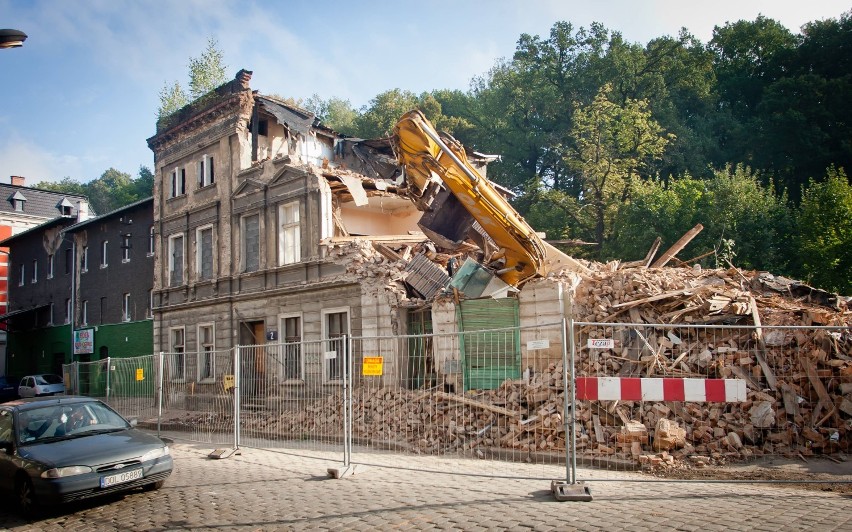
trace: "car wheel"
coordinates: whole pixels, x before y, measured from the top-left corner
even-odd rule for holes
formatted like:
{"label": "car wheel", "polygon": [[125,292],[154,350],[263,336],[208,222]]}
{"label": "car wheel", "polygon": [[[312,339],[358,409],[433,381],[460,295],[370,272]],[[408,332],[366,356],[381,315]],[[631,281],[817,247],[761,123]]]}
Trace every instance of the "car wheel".
{"label": "car wheel", "polygon": [[153,483],[147,484],[142,487],[146,491],[154,491],[158,490],[164,486],[165,482],[165,480],[161,480]]}
{"label": "car wheel", "polygon": [[15,498],[17,503],[18,509],[22,515],[29,517],[33,516],[38,509],[38,505],[35,496],[35,494],[31,480],[28,478],[22,476],[17,479],[15,486]]}

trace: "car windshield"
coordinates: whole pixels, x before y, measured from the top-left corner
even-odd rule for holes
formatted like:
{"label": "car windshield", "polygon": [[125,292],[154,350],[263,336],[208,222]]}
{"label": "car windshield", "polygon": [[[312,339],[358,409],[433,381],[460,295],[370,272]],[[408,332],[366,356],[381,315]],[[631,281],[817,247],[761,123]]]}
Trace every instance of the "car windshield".
{"label": "car windshield", "polygon": [[127,421],[104,404],[97,401],[69,404],[55,404],[23,411],[17,414],[17,435],[19,443],[23,445],[48,441],[54,441],[73,438],[110,430],[122,430],[130,427]]}
{"label": "car windshield", "polygon": [[59,375],[46,374],[42,375],[35,376],[36,383],[41,385],[48,384],[59,384],[63,383],[63,380]]}

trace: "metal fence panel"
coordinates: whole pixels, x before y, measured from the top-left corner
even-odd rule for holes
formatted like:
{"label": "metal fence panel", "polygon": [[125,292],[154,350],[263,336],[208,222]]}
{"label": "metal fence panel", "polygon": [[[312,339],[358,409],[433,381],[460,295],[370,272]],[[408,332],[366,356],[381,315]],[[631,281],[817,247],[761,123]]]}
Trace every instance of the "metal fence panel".
{"label": "metal fence panel", "polygon": [[620,470],[652,470],[662,473],[679,469],[700,468],[767,457],[804,457],[816,454],[850,450],[849,440],[838,438],[850,423],[848,413],[844,414],[828,399],[826,390],[849,378],[852,336],[848,327],[775,327],[765,326],[574,323],[577,381],[579,426],[578,456],[583,462]]}
{"label": "metal fence panel", "polygon": [[552,479],[564,475],[566,446],[563,368],[563,328],[561,323],[533,327],[481,330],[449,335],[432,334],[375,338],[353,338],[353,387],[352,412],[353,460],[362,464],[365,459],[358,451],[377,451],[436,456],[431,470],[448,472],[439,456],[467,457],[482,462],[482,474],[512,477],[510,462],[536,463],[539,478]]}
{"label": "metal fence panel", "polygon": [[160,421],[160,430],[175,431],[193,441],[215,444],[234,445],[235,439],[234,394],[234,352],[230,350],[207,350],[196,352],[171,352],[162,354],[162,415]]}
{"label": "metal fence panel", "polygon": [[347,338],[342,338],[323,341],[285,342],[251,346],[242,346],[238,349],[240,362],[240,406],[239,445],[296,450],[306,456],[341,458],[345,441],[344,424],[344,399],[343,372],[346,365]]}

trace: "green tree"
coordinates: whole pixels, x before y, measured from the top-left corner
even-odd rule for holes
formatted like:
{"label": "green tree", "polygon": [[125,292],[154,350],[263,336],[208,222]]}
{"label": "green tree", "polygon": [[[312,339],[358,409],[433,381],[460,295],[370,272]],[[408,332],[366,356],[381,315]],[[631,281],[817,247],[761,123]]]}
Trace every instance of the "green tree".
{"label": "green tree", "polygon": [[716,263],[709,258],[703,262],[712,266],[729,266],[719,254],[724,250],[737,266],[749,269],[768,270],[783,273],[787,271],[787,257],[784,248],[790,234],[791,215],[783,194],[777,194],[773,186],[763,186],[760,174],[742,165],[715,171],[712,179],[696,179],[687,175],[665,182],[661,180],[633,180],[629,200],[619,207],[610,255],[629,259],[642,258],[657,235],[662,238],[664,246],[669,246],[699,222],[705,227],[689,245],[694,255],[716,251]]}
{"label": "green tree", "polygon": [[648,167],[661,157],[672,136],[664,132],[657,122],[653,120],[646,101],[628,99],[622,106],[608,99],[613,87],[606,84],[599,92],[590,106],[575,105],[572,133],[573,142],[565,154],[567,164],[580,183],[579,209],[590,209],[594,226],[589,227],[579,218],[574,218],[581,237],[597,242],[599,251],[603,251],[606,242],[611,237],[614,218],[619,206],[629,198],[631,182],[642,175]]}
{"label": "green tree", "polygon": [[823,289],[834,291],[844,295],[852,294],[852,188],[843,169],[830,168],[827,173],[827,179],[821,183],[811,180],[809,185],[803,192],[797,219],[796,251],[801,262],[801,273],[807,281]]}
{"label": "green tree", "polygon": [[224,54],[219,48],[216,39],[212,37],[208,39],[207,47],[199,57],[190,58],[189,65],[189,79],[190,97],[194,100],[200,98],[226,81],[225,71],[227,67],[223,62]]}
{"label": "green tree", "polygon": [[87,198],[95,214],[101,215],[146,198],[152,196],[154,177],[150,169],[140,165],[138,177],[134,179],[128,174],[112,168],[108,169],[99,177],[87,183],[82,183],[69,177],[64,177],[61,181],[56,183],[44,182],[36,184],[36,188],[69,194],[83,195]]}
{"label": "green tree", "polygon": [[177,80],[171,86],[167,83],[165,83],[159,94],[160,101],[160,105],[158,109],[158,118],[162,118],[171,114],[183,107],[189,103],[189,98]]}
{"label": "green tree", "polygon": [[359,113],[353,108],[350,101],[334,97],[324,100],[314,93],[305,103],[305,108],[315,114],[325,125],[338,132],[349,135],[353,133],[355,129],[355,123]]}
{"label": "green tree", "polygon": [[159,93],[160,105],[158,112],[158,118],[166,117],[188,104],[202,97],[226,81],[225,71],[227,67],[223,62],[224,54],[218,46],[217,40],[211,36],[208,40],[206,49],[197,57],[191,57],[188,64],[189,86],[189,94],[184,90],[177,80],[170,85],[167,81]]}

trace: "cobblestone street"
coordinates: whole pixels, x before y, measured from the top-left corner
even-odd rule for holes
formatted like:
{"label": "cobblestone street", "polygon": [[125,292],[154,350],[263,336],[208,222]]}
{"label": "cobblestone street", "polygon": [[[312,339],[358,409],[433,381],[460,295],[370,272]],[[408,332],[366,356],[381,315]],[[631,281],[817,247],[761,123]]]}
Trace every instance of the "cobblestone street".
{"label": "cobblestone street", "polygon": [[[763,484],[685,483],[643,483],[618,480],[591,483],[593,502],[555,502],[548,482],[541,480],[495,479],[482,475],[480,462],[440,459],[447,471],[467,472],[468,476],[422,472],[417,462],[428,458],[387,455],[367,457],[389,467],[356,466],[354,475],[337,480],[327,477],[327,467],[340,467],[340,461],[314,459],[276,451],[243,448],[241,454],[217,461],[207,458],[212,446],[179,442],[172,445],[176,469],[162,490],[151,493],[140,492],[73,505],[28,523],[6,509],[0,510],[0,528],[11,530],[373,530],[461,529],[466,530],[799,530],[852,530],[852,499],[850,495]],[[523,477],[523,468],[536,466],[512,465],[512,471]]]}

